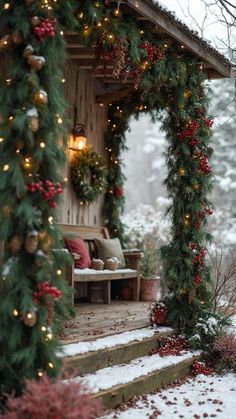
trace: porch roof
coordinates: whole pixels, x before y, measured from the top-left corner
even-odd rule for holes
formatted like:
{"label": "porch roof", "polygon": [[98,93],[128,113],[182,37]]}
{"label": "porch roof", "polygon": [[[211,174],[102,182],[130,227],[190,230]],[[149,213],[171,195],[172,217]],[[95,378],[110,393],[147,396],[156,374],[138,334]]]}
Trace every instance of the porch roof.
{"label": "porch roof", "polygon": [[[191,30],[171,12],[162,7],[157,1],[151,0],[121,0],[120,3],[121,12],[131,15],[150,29],[157,37],[157,38],[170,43],[175,43],[179,48],[180,52],[184,49],[197,58],[202,64],[203,69],[207,72],[209,78],[215,79],[218,78],[229,78],[233,76],[232,65],[228,59],[199,36],[196,31]],[[106,74],[103,73],[99,67],[94,68],[95,60],[94,48],[88,48],[78,42],[78,35],[74,32],[66,32],[67,49],[69,57],[73,64],[87,71],[90,71],[91,76],[100,80],[106,85],[116,85],[117,88],[121,82],[112,78],[112,66],[106,68]],[[129,79],[126,84],[127,88],[132,81]],[[111,1],[117,4],[116,0]]]}

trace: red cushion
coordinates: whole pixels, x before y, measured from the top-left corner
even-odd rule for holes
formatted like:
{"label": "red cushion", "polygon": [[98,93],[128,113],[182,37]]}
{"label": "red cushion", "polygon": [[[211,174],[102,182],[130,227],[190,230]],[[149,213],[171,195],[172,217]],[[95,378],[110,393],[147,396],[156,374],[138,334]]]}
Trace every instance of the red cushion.
{"label": "red cushion", "polygon": [[75,260],[75,268],[84,269],[89,268],[91,265],[91,261],[88,249],[83,239],[79,238],[70,239],[66,238],[64,240],[66,246],[70,253],[75,253],[81,256],[79,260]]}

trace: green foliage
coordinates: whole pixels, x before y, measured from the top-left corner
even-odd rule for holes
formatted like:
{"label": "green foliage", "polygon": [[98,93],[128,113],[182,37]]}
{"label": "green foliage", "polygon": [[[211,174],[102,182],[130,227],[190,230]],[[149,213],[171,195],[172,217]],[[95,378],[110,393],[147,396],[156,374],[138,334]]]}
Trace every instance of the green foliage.
{"label": "green foliage", "polygon": [[223,327],[229,324],[229,320],[221,313],[214,313],[203,309],[194,326],[189,337],[189,341],[192,348],[197,349],[202,349],[207,350],[212,349],[212,346],[222,333]]}
{"label": "green foliage", "polygon": [[143,279],[152,279],[156,277],[157,276],[158,268],[158,250],[155,246],[150,243],[147,243],[143,251],[143,256],[141,260],[140,267],[140,272]]}

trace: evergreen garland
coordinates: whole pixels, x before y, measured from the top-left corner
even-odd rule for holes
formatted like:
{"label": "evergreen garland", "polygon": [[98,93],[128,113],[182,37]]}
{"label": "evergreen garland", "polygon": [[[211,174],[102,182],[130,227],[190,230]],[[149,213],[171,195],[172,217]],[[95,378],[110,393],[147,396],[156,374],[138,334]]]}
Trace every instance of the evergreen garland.
{"label": "evergreen garland", "polygon": [[159,117],[162,110],[165,115],[163,123],[169,143],[166,159],[169,173],[165,183],[173,203],[169,210],[172,217],[172,241],[163,251],[168,282],[172,293],[169,300],[168,315],[180,328],[190,327],[196,320],[201,310],[208,305],[208,293],[209,271],[204,262],[205,254],[204,243],[209,238],[205,231],[206,216],[213,212],[206,196],[211,189],[212,174],[208,161],[212,150],[208,147],[211,131],[211,123],[206,114],[207,105],[203,85],[204,75],[198,62],[176,44],[167,44],[154,38],[153,34],[130,16],[121,15],[116,3],[105,0],[101,2],[92,1],[10,0],[1,4],[0,17],[0,52],[8,52],[11,62],[7,78],[0,88],[0,111],[2,118],[0,129],[0,166],[2,173],[0,180],[0,239],[6,243],[1,269],[0,288],[0,338],[1,354],[0,361],[1,391],[21,391],[24,379],[40,376],[46,372],[53,375],[58,372],[59,362],[55,355],[58,345],[53,336],[53,301],[56,310],[61,310],[63,306],[58,300],[66,291],[61,276],[64,269],[65,258],[60,250],[60,235],[55,225],[55,209],[64,184],[57,169],[65,160],[64,150],[58,146],[57,139],[59,135],[65,140],[65,105],[61,89],[62,76],[60,68],[65,56],[63,29],[77,30],[80,42],[89,46],[95,45],[97,62],[103,64],[105,73],[107,65],[112,63],[114,67],[113,77],[125,82],[129,77],[134,80],[136,91],[127,98],[111,105],[108,110],[109,130],[106,137],[106,144],[109,160],[108,187],[105,198],[104,215],[112,233],[122,238],[123,227],[119,220],[124,204],[123,188],[124,178],[120,156],[125,147],[125,133],[128,129],[130,116],[146,112],[151,113],[154,119]]}
{"label": "evergreen garland", "polygon": [[[65,44],[61,33],[65,22],[69,27],[68,14],[72,19],[70,2],[64,1],[60,2],[60,9],[55,2],[12,1],[1,3],[0,18],[0,50],[8,54],[10,63],[6,80],[1,84],[0,103],[1,124],[0,129],[0,196],[0,239],[5,242],[5,249],[1,266],[0,289],[0,345],[1,349],[0,364],[0,392],[21,391],[25,378],[37,378],[44,374],[55,375],[59,372],[60,362],[56,355],[59,345],[54,337],[55,325],[53,318],[53,308],[56,312],[56,316],[65,312],[67,287],[62,279],[68,257],[60,249],[60,234],[55,225],[58,200],[63,188],[63,183],[58,168],[65,160],[64,150],[58,145],[58,136],[66,139],[67,133],[63,126],[65,103],[62,90],[62,75],[60,67],[65,57]],[[62,296],[63,304],[58,302]]]}

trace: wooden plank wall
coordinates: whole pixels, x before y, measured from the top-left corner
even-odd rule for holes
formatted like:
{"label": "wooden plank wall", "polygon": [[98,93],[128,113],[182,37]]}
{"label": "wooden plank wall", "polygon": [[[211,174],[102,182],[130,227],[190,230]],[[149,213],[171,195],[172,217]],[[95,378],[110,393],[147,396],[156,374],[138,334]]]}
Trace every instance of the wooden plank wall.
{"label": "wooden plank wall", "polygon": [[[77,110],[77,122],[85,125],[87,131],[89,142],[94,148],[96,152],[106,156],[105,151],[104,137],[107,127],[107,109],[96,104],[96,95],[103,93],[102,84],[83,71],[71,65],[66,65],[64,75],[66,80],[65,85],[65,94],[68,105],[68,115],[71,121],[71,126],[73,126],[74,114],[74,107],[76,104]],[[61,207],[59,222],[69,224],[92,226],[97,225],[103,225],[102,216],[103,197],[99,198],[98,202],[90,204],[89,206],[81,207],[72,189],[70,182],[69,165],[65,169],[64,176],[68,178],[68,183],[63,198],[63,203]],[[68,160],[70,157],[70,153],[68,149]]]}

